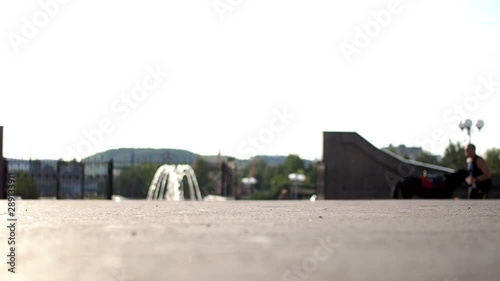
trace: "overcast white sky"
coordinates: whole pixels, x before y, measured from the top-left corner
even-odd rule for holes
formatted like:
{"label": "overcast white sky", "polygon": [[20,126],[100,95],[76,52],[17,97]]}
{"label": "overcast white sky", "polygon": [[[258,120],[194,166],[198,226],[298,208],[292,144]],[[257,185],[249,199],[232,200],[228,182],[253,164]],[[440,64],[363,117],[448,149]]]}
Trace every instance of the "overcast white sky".
{"label": "overcast white sky", "polygon": [[[295,1],[291,0],[120,1],[68,0],[63,4],[54,1],[0,1],[0,125],[4,126],[4,156],[19,158],[67,158],[74,155],[83,157],[112,148],[128,147],[185,149],[205,155],[221,153],[247,159],[254,153],[272,155],[298,154],[307,159],[322,158],[322,131],[356,131],[377,147],[402,144],[415,147],[428,140],[424,148],[441,155],[449,140],[466,142],[466,134],[457,128],[460,118],[483,119],[487,125],[472,138],[481,152],[490,147],[500,147],[500,82],[488,88],[483,86],[480,77],[500,81],[500,8],[495,0],[440,1],[418,0]],[[368,29],[368,41],[356,31]],[[435,130],[444,132],[432,141]],[[154,80],[150,72],[160,72]],[[143,84],[150,89],[140,93]],[[83,131],[91,132],[89,141]],[[342,49],[354,52],[346,56]],[[377,13],[380,23],[373,23]],[[39,3],[53,3],[44,7]]]}

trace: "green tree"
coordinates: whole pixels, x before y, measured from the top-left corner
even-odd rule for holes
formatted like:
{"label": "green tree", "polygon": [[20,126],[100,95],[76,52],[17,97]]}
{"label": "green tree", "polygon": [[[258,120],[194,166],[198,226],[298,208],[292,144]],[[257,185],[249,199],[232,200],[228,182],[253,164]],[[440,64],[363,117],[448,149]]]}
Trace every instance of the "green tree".
{"label": "green tree", "polygon": [[416,157],[415,160],[421,162],[430,164],[439,165],[440,163],[440,162],[435,155],[432,155],[431,153],[424,151],[423,150],[422,154]]}
{"label": "green tree", "polygon": [[285,171],[286,173],[290,173],[303,172],[304,168],[304,162],[299,156],[294,154],[289,154],[291,155],[288,155],[284,163]]}
{"label": "green tree", "polygon": [[204,197],[210,194],[216,194],[216,184],[217,180],[220,180],[221,172],[221,166],[211,164],[202,158],[198,157],[193,165],[193,169],[195,173],[202,196]]}
{"label": "green tree", "polygon": [[464,151],[464,147],[460,142],[454,143],[453,144],[450,139],[448,147],[446,148],[442,159],[440,165],[454,169],[465,169],[466,165],[466,156]]}
{"label": "green tree", "polygon": [[262,200],[269,199],[276,199],[281,190],[290,186],[290,181],[288,177],[289,173],[301,173],[306,175],[306,183],[312,179],[308,174],[308,172],[312,172],[312,167],[305,168],[304,162],[299,156],[294,154],[291,154],[286,157],[284,164],[268,168],[267,177],[263,178],[263,184],[269,186],[264,194],[257,194],[251,198],[258,199]]}
{"label": "green tree", "polygon": [[125,197],[132,198],[146,198],[151,181],[155,173],[159,166],[158,164],[144,163],[135,166],[124,169],[120,172],[120,175],[116,178],[115,183],[116,189],[116,193]]}
{"label": "green tree", "polygon": [[409,155],[405,153],[400,153],[402,152],[398,149],[406,147],[404,145],[400,145],[397,147],[396,147],[391,144],[385,149],[387,150],[406,159],[410,159]]}
{"label": "green tree", "polygon": [[32,175],[24,173],[16,173],[16,196],[19,196],[24,199],[39,199],[39,192],[35,179]]}
{"label": "green tree", "polygon": [[395,154],[398,154],[397,151],[396,147],[391,144],[389,144],[389,145],[386,149],[391,152]]}
{"label": "green tree", "polygon": [[203,196],[206,196],[208,192],[206,191],[208,186],[206,185],[210,182],[209,177],[209,166],[208,162],[204,160],[200,157],[198,157],[193,165],[193,169],[195,173],[200,189],[201,192],[204,193]]}
{"label": "green tree", "polygon": [[258,181],[252,190],[251,200],[271,200],[276,199],[281,190],[290,186],[290,181],[288,177],[289,173],[301,173],[306,175],[306,181],[302,184],[307,185],[315,184],[316,180],[316,163],[313,163],[306,168],[304,162],[298,155],[292,154],[287,156],[283,164],[274,166],[268,166],[264,160],[252,160],[250,164],[240,170],[239,183],[243,177],[255,177]]}
{"label": "green tree", "polygon": [[492,149],[488,149],[485,154],[485,159],[488,165],[489,169],[493,172],[500,172],[500,149],[496,148],[490,148]]}
{"label": "green tree", "polygon": [[265,178],[266,172],[268,168],[267,162],[265,160],[259,159],[260,160],[255,160],[257,161],[251,165],[254,165],[253,171],[255,173],[251,176],[255,177],[257,181],[255,185],[253,185],[253,188],[261,191],[267,189],[265,188],[269,186],[269,178]]}
{"label": "green tree", "polygon": [[318,163],[317,161],[313,161],[305,170],[305,174],[306,178],[305,184],[316,186],[317,178],[317,171]]}

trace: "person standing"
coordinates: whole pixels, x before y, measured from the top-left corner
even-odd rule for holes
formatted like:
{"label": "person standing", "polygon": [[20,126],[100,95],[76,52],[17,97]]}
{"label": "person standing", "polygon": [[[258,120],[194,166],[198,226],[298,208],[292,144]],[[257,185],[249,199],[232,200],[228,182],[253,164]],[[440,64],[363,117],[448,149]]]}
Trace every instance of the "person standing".
{"label": "person standing", "polygon": [[486,162],[484,159],[476,154],[476,147],[472,144],[468,144],[465,148],[465,153],[467,157],[466,161],[468,174],[466,181],[469,186],[468,199],[486,199],[489,191],[491,187],[491,174]]}

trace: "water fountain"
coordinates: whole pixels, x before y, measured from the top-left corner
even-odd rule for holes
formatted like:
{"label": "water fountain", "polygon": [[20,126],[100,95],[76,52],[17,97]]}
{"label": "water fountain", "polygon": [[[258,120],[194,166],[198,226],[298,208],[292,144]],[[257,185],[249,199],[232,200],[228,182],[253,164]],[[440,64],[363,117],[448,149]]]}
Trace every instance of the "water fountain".
{"label": "water fountain", "polygon": [[199,200],[203,200],[194,171],[190,165],[175,165],[165,164],[158,168],[152,179],[148,192],[147,200],[161,200],[172,201],[193,200],[191,201]]}

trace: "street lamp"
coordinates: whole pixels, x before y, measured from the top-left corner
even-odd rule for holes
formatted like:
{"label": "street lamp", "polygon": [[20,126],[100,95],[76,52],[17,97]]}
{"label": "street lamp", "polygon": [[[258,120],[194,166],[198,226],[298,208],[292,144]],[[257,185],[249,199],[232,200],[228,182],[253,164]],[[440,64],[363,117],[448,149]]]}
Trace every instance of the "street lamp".
{"label": "street lamp", "polygon": [[292,173],[288,175],[289,180],[292,181],[293,193],[294,198],[292,199],[298,199],[298,183],[300,182],[304,182],[306,178],[304,174]]}
{"label": "street lamp", "polygon": [[251,191],[252,185],[257,183],[257,179],[253,177],[246,177],[241,179],[242,183],[246,185],[249,191],[249,198],[251,198]]}
{"label": "street lamp", "polygon": [[[471,119],[467,119],[463,122],[460,122],[459,124],[459,128],[463,131],[465,128],[467,131],[467,133],[469,137],[469,145],[471,142],[471,132],[473,128],[473,123]],[[483,120],[479,120],[476,122],[476,126],[479,131],[484,127],[484,122]]]}

